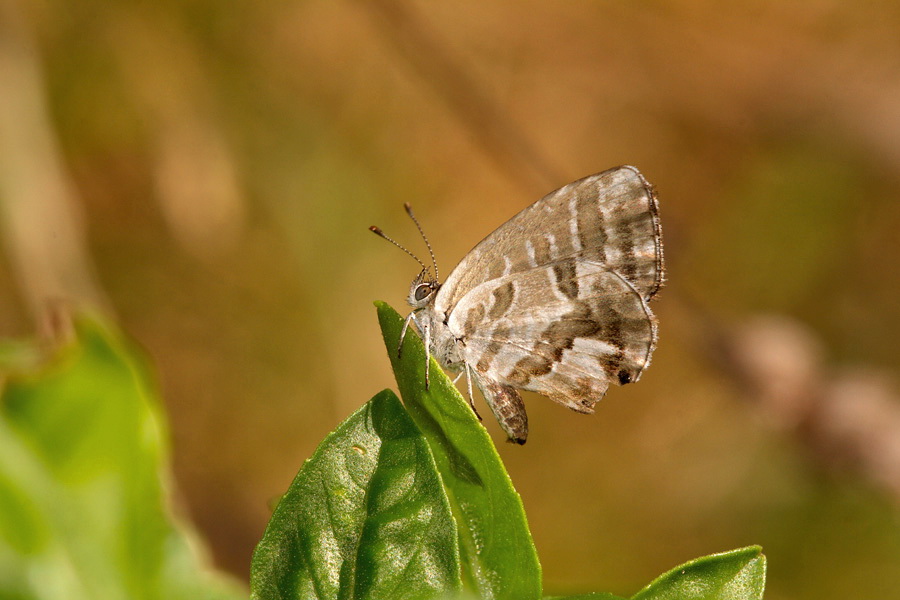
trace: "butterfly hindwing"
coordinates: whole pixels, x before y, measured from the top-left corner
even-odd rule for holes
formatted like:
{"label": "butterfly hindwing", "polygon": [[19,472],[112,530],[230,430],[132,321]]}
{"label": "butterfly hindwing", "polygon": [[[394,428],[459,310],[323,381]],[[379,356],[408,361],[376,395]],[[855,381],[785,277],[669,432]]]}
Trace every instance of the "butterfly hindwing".
{"label": "butterfly hindwing", "polygon": [[464,360],[482,377],[505,385],[540,393],[579,412],[591,412],[594,404],[603,396],[610,382],[625,383],[637,380],[649,362],[656,338],[655,320],[644,300],[631,283],[602,264],[578,256],[484,282],[467,293],[457,304],[448,321],[449,330],[462,343]]}

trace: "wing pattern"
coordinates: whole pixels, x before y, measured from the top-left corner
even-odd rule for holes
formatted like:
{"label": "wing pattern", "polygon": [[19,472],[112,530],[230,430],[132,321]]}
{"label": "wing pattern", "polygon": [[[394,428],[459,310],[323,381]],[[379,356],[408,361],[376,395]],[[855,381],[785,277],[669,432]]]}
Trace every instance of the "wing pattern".
{"label": "wing pattern", "polygon": [[464,359],[482,378],[517,388],[538,392],[579,412],[592,412],[593,406],[604,394],[610,382],[625,383],[636,381],[648,364],[656,341],[656,322],[643,297],[627,279],[598,262],[589,261],[581,254],[490,280],[470,290],[457,304],[448,321],[449,329],[462,345]]}

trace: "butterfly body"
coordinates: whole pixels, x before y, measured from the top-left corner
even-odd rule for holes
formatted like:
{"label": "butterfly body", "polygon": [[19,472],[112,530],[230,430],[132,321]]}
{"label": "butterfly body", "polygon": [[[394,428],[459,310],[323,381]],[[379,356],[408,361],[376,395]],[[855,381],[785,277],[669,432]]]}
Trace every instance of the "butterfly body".
{"label": "butterfly body", "polygon": [[408,300],[414,310],[409,319],[423,335],[429,352],[446,370],[464,373],[474,381],[511,441],[524,443],[528,432],[526,410],[518,390],[536,391],[578,412],[590,413],[611,382],[619,385],[637,381],[648,364],[657,340],[657,322],[648,304],[662,284],[664,272],[657,202],[653,189],[634,167],[622,166],[573,182],[535,202],[498,228],[467,254],[443,284],[426,278],[425,268],[412,283]]}

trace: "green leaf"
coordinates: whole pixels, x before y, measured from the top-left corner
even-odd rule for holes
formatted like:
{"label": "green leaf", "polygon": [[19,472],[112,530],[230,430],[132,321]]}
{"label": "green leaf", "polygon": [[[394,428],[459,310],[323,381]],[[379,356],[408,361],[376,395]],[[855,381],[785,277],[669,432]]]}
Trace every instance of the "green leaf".
{"label": "green leaf", "polygon": [[430,390],[425,389],[425,352],[421,339],[410,330],[404,341],[401,359],[397,352],[403,320],[388,304],[376,303],[383,336],[405,406],[430,445],[459,526],[460,549],[466,586],[482,598],[525,600],[541,598],[541,572],[536,551],[527,524],[521,499],[513,487],[488,433],[437,363],[433,361],[430,370]]}
{"label": "green leaf", "polygon": [[8,352],[0,363],[0,381],[4,381],[0,406],[0,597],[23,599],[116,600],[120,599],[239,598],[237,587],[202,572],[184,529],[175,525],[166,509],[164,480],[167,476],[166,434],[155,394],[141,360],[126,341],[94,320],[79,319],[74,342],[55,350],[47,362],[39,344],[3,344],[4,348],[19,347],[15,354],[26,360],[10,360]]}
{"label": "green leaf", "polygon": [[683,564],[660,576],[637,594],[631,600],[758,600],[762,598],[765,585],[766,560],[759,546],[749,547],[699,558]]}
{"label": "green leaf", "polygon": [[358,410],[326,438],[302,468],[279,503],[254,554],[251,573],[252,599],[408,599],[431,598],[455,593],[461,588],[456,526],[429,447],[395,395],[386,389]]}

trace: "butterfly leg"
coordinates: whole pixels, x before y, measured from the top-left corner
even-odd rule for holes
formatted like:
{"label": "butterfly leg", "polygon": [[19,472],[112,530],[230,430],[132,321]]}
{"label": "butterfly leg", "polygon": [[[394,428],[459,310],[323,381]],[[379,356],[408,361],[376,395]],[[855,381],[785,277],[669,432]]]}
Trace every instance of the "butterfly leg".
{"label": "butterfly leg", "polygon": [[468,402],[476,417],[481,421],[482,419],[475,406],[473,398],[473,392],[469,367],[466,363],[465,368],[451,381],[455,385],[464,374],[466,378],[468,396]]}
{"label": "butterfly leg", "polygon": [[424,327],[424,335],[425,339],[424,342],[426,353],[426,365],[425,374],[426,392],[430,387],[430,377],[431,345],[430,326],[426,320]]}
{"label": "butterfly leg", "polygon": [[402,350],[402,345],[406,335],[409,326],[414,317],[415,311],[412,311],[406,318],[402,327],[398,347],[397,354],[398,360],[401,356]]}
{"label": "butterfly leg", "polygon": [[468,400],[469,404],[477,418],[481,421],[483,420],[477,410],[474,403],[473,394],[472,381],[470,367],[466,362],[464,371],[466,376],[468,396]]}

